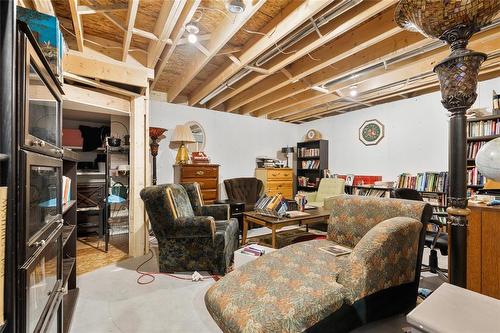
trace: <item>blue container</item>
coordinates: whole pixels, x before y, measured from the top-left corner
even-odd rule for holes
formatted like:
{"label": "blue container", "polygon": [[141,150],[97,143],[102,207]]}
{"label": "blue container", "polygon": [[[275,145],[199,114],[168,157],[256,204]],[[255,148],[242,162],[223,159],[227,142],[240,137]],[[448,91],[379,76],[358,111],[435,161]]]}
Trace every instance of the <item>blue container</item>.
{"label": "blue container", "polygon": [[29,9],[23,7],[17,6],[17,18],[26,23],[29,27],[38,43],[41,50],[48,62],[53,72],[62,84],[63,79],[62,74],[62,62],[64,41],[59,26],[58,19],[54,16],[45,14]]}

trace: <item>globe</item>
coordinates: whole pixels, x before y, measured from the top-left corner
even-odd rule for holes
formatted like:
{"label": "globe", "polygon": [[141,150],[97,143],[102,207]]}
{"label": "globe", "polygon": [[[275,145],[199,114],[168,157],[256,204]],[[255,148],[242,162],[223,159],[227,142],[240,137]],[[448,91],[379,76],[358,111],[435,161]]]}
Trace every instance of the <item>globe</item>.
{"label": "globe", "polygon": [[479,172],[487,178],[496,181],[500,181],[500,138],[497,138],[485,144],[478,152],[476,156],[476,165]]}

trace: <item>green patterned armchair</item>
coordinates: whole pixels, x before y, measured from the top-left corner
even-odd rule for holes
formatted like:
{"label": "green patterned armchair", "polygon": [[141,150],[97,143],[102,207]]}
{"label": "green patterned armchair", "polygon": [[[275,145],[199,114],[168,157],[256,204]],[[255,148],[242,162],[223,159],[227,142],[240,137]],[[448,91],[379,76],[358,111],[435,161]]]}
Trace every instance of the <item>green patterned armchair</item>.
{"label": "green patterned armchair", "polygon": [[192,271],[208,271],[219,274],[225,274],[226,270],[230,265],[234,252],[238,247],[238,224],[236,220],[229,218],[229,205],[204,205],[200,193],[199,184],[193,184],[170,184],[148,187],[142,190],[140,194],[151,222],[152,228],[158,241],[159,253],[159,267],[161,272]]}
{"label": "green patterned armchair", "polygon": [[[223,331],[235,333],[284,332],[347,332],[367,322],[408,311],[415,306],[426,225],[433,211],[427,203],[393,199],[342,195],[332,198],[333,209],[328,226],[327,240],[315,240],[293,244],[265,255],[233,271],[217,282],[206,292],[205,301],[208,311]],[[350,254],[336,257],[319,249],[337,244],[353,249]]]}

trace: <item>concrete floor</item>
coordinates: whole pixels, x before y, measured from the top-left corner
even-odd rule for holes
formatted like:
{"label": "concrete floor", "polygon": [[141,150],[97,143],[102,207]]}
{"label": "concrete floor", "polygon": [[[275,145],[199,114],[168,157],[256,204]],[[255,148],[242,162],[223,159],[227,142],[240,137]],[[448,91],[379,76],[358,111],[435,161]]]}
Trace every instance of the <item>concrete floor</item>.
{"label": "concrete floor", "polygon": [[[155,281],[150,284],[142,285],[137,283],[138,275],[135,270],[140,264],[150,256],[138,257],[119,262],[82,275],[78,277],[78,285],[80,289],[80,295],[72,325],[71,333],[95,333],[178,332],[187,333],[192,332],[215,333],[221,332],[207,311],[203,299],[206,291],[214,281],[209,277],[201,282],[194,282],[176,279],[169,276],[157,275]],[[404,315],[400,315],[369,324],[357,329],[352,333],[363,333],[382,332],[387,333],[418,332],[409,328]],[[441,282],[438,278],[425,272],[425,277],[422,284],[429,288],[437,287]],[[158,271],[157,265],[154,259],[142,267],[142,271]],[[147,281],[149,277],[144,277],[143,281]]]}

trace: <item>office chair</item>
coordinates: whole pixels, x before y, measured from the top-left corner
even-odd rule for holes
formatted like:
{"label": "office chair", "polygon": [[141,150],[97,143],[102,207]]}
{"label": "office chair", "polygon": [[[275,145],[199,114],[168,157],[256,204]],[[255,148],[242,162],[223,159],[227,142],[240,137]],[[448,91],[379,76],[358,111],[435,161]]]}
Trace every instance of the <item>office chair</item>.
{"label": "office chair", "polygon": [[[438,218],[447,216],[447,212],[434,212],[432,217],[429,221],[434,230],[432,231],[426,231],[425,246],[430,247],[429,265],[422,264],[423,268],[422,271],[429,271],[440,276],[443,280],[448,280],[448,275],[447,277],[448,270],[439,267],[438,264],[437,249],[440,250],[441,255],[446,256],[448,255],[448,234],[441,231],[442,224]],[[401,199],[420,201],[424,201],[421,195],[417,190],[406,188],[401,188],[393,190],[393,197]]]}

